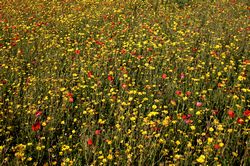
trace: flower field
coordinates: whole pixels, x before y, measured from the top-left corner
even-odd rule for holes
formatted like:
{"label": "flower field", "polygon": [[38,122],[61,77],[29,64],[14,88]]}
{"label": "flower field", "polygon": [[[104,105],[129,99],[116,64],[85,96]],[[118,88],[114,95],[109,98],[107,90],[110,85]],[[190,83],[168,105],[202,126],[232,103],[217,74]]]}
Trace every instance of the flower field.
{"label": "flower field", "polygon": [[1,0],[0,5],[0,148],[0,165],[35,165],[39,166],[56,165],[171,165],[214,165],[237,166],[250,164],[250,50],[250,5],[248,0],[174,0],[170,1],[164,0],[47,0]]}

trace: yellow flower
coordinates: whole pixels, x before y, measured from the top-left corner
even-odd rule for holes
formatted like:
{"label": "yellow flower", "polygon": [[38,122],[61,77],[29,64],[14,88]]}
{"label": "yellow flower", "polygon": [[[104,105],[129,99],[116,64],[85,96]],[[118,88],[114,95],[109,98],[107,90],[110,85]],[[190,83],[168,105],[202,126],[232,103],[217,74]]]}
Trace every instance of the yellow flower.
{"label": "yellow flower", "polygon": [[107,159],[112,160],[113,158],[113,157],[110,153],[107,157]]}
{"label": "yellow flower", "polygon": [[198,115],[201,115],[201,113],[202,112],[198,111],[197,110],[196,115],[200,116]]}
{"label": "yellow flower", "polygon": [[176,159],[180,159],[181,157],[181,155],[177,154],[173,157]]}
{"label": "yellow flower", "polygon": [[62,92],[66,90],[67,89],[63,87],[59,89],[61,90],[60,91]]}
{"label": "yellow flower", "polygon": [[157,109],[157,107],[158,106],[154,105],[152,107],[153,110]]}
{"label": "yellow flower", "polygon": [[246,80],[246,77],[240,76],[238,76],[238,79],[239,81]]}
{"label": "yellow flower", "polygon": [[131,121],[135,121],[137,119],[135,117],[131,117],[130,119]]}
{"label": "yellow flower", "polygon": [[98,122],[100,124],[104,124],[105,122],[105,120],[99,119]]}
{"label": "yellow flower", "polygon": [[104,156],[102,155],[97,158],[101,160],[104,159]]}
{"label": "yellow flower", "polygon": [[151,112],[146,116],[150,117],[160,114],[157,112]]}
{"label": "yellow flower", "polygon": [[36,149],[37,150],[39,151],[43,149],[39,146],[37,146]]}
{"label": "yellow flower", "polygon": [[224,143],[220,142],[222,143],[219,143],[219,146],[222,147],[224,146]]}
{"label": "yellow flower", "polygon": [[32,161],[32,157],[28,157],[27,159],[28,161]]}
{"label": "yellow flower", "polygon": [[184,102],[185,101],[189,98],[186,96],[184,97],[183,98]]}
{"label": "yellow flower", "polygon": [[232,155],[236,157],[238,157],[238,153],[234,152],[232,152]]}
{"label": "yellow flower", "polygon": [[188,142],[187,146],[188,148],[192,147],[192,143],[190,142]]}
{"label": "yellow flower", "polygon": [[189,127],[192,129],[190,130],[195,130],[197,128],[193,125]]}
{"label": "yellow flower", "polygon": [[176,143],[178,145],[180,145],[181,144],[179,140],[177,140]]}
{"label": "yellow flower", "polygon": [[200,163],[204,163],[205,161],[205,156],[204,155],[200,155],[199,158],[196,159],[196,161]]}
{"label": "yellow flower", "polygon": [[217,128],[220,132],[221,131],[223,130],[223,126],[221,124],[217,126]]}
{"label": "yellow flower", "polygon": [[209,144],[213,142],[213,138],[210,138],[210,136],[207,140]]}
{"label": "yellow flower", "polygon": [[44,127],[47,125],[46,122],[43,122],[42,125]]}
{"label": "yellow flower", "polygon": [[0,152],[3,150],[4,146],[0,146]]}
{"label": "yellow flower", "polygon": [[209,129],[210,132],[213,132],[214,130],[211,126]]}

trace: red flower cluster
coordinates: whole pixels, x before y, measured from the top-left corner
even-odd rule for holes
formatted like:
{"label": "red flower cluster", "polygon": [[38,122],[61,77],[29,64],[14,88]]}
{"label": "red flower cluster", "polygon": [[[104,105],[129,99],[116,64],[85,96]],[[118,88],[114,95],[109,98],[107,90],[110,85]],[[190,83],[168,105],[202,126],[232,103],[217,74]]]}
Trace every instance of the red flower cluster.
{"label": "red flower cluster", "polygon": [[186,114],[188,115],[182,115],[182,118],[186,124],[191,124],[193,122],[190,118],[193,116],[190,114]]}

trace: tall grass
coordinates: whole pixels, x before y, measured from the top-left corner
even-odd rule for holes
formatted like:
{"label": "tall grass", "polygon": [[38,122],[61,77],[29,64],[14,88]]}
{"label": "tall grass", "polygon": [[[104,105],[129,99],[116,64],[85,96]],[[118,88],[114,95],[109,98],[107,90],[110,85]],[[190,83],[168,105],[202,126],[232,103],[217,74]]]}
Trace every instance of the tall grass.
{"label": "tall grass", "polygon": [[247,1],[146,1],[122,1],[118,0],[92,1],[88,0],[22,1],[9,1],[5,0],[1,2],[0,27],[0,154],[1,165],[246,165],[250,163],[249,158],[250,61],[249,50],[249,5]]}

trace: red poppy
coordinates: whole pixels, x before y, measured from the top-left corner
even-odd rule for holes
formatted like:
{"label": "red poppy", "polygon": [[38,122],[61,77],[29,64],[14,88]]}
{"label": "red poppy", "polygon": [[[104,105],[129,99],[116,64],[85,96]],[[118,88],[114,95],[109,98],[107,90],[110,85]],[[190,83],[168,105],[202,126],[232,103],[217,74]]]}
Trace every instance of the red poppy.
{"label": "red poppy", "polygon": [[101,134],[101,130],[96,130],[95,133],[96,135],[100,135]]}
{"label": "red poppy", "polygon": [[219,144],[215,144],[214,147],[217,151],[220,147]]}
{"label": "red poppy", "polygon": [[250,64],[250,60],[244,60],[243,63],[245,65]]}
{"label": "red poppy", "polygon": [[143,59],[143,56],[142,55],[138,55],[137,58],[138,60]]}
{"label": "red poppy", "polygon": [[180,76],[181,79],[184,79],[185,78],[185,74],[183,73],[181,73]]}
{"label": "red poppy", "polygon": [[186,115],[182,115],[182,118],[186,124],[191,124],[193,121],[189,119],[193,116],[190,114]]}
{"label": "red poppy", "polygon": [[244,124],[244,120],[242,118],[238,118],[237,121],[238,124]]}
{"label": "red poppy", "polygon": [[186,124],[191,124],[193,121],[189,119],[185,119],[187,120],[184,120]]}
{"label": "red poppy", "polygon": [[248,117],[249,115],[250,117],[250,110],[245,110],[243,114],[243,115]]}
{"label": "red poppy", "polygon": [[164,74],[162,74],[162,78],[165,79],[167,78],[167,76],[164,72]]}
{"label": "red poppy", "polygon": [[127,53],[125,52],[127,52],[125,48],[124,47],[121,51],[121,55],[122,53],[123,55]]}
{"label": "red poppy", "polygon": [[94,74],[90,71],[89,70],[87,74],[90,79],[93,75]]}
{"label": "red poppy", "polygon": [[3,85],[4,84],[7,84],[7,80],[2,80]]}
{"label": "red poppy", "polygon": [[192,93],[189,91],[187,91],[186,94],[186,96],[190,96]]}
{"label": "red poppy", "polygon": [[151,47],[147,48],[147,50],[148,52],[154,50],[152,49],[154,48]]}
{"label": "red poppy", "polygon": [[68,92],[67,95],[67,97],[73,97],[73,94],[70,92]]}
{"label": "red poppy", "polygon": [[124,89],[128,86],[126,84],[122,84],[122,88]]}
{"label": "red poppy", "polygon": [[104,43],[100,41],[96,41],[94,42],[98,45],[104,45]]}
{"label": "red poppy", "polygon": [[38,121],[32,125],[32,129],[33,131],[37,131],[40,130],[41,126],[40,122]]}
{"label": "red poppy", "polygon": [[93,143],[92,139],[88,139],[87,143],[88,145],[92,145]]}
{"label": "red poppy", "polygon": [[233,110],[229,110],[228,113],[228,115],[232,118],[236,117],[235,116],[235,114]]}
{"label": "red poppy", "polygon": [[73,103],[74,102],[74,98],[72,97],[70,97],[69,100],[70,103]]}
{"label": "red poppy", "polygon": [[201,107],[203,105],[202,102],[196,102],[196,106],[199,107]]}
{"label": "red poppy", "polygon": [[109,75],[108,76],[108,79],[111,83],[114,79],[113,76]]}
{"label": "red poppy", "polygon": [[219,110],[212,110],[212,114],[215,115],[217,115],[219,112]]}
{"label": "red poppy", "polygon": [[42,115],[42,111],[40,111],[38,110],[35,114],[36,117],[40,117],[38,116]]}
{"label": "red poppy", "polygon": [[155,131],[160,131],[160,128],[158,127],[153,127],[152,130]]}
{"label": "red poppy", "polygon": [[192,48],[193,53],[194,52],[197,52],[198,48]]}
{"label": "red poppy", "polygon": [[218,83],[217,86],[218,87],[220,88],[224,86],[223,85],[222,83]]}
{"label": "red poppy", "polygon": [[174,93],[179,96],[183,93],[179,90],[178,90]]}
{"label": "red poppy", "polygon": [[75,52],[78,56],[80,54],[80,50],[75,50]]}
{"label": "red poppy", "polygon": [[132,55],[136,55],[136,51],[132,51],[131,53]]}
{"label": "red poppy", "polygon": [[117,98],[117,96],[113,95],[112,98],[114,100],[118,99]]}
{"label": "red poppy", "polygon": [[185,120],[189,118],[185,115],[182,115],[182,119]]}

